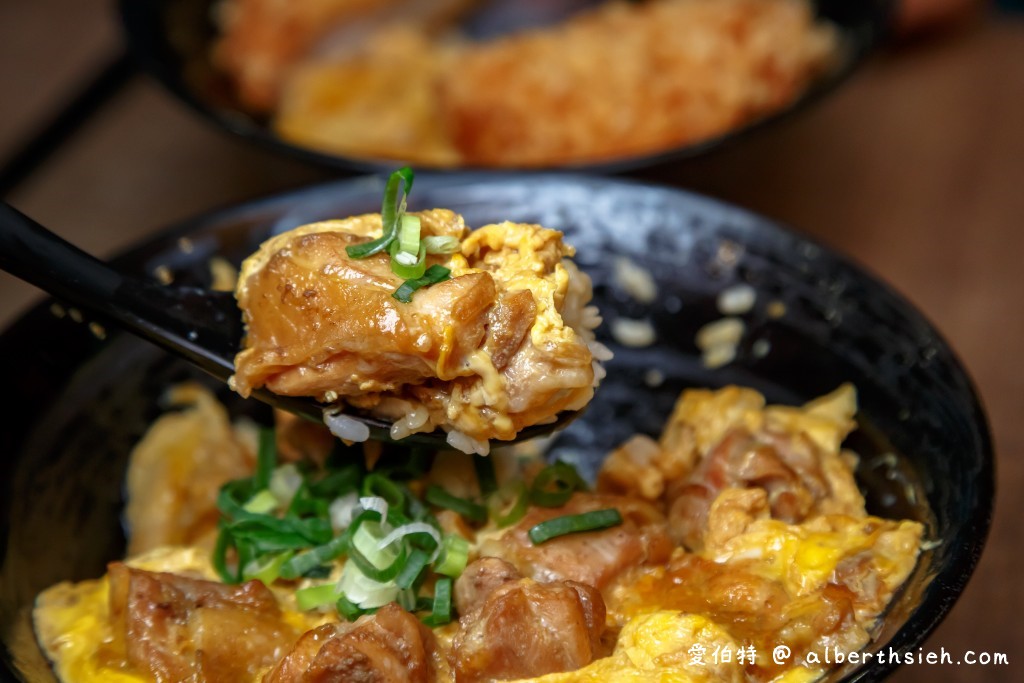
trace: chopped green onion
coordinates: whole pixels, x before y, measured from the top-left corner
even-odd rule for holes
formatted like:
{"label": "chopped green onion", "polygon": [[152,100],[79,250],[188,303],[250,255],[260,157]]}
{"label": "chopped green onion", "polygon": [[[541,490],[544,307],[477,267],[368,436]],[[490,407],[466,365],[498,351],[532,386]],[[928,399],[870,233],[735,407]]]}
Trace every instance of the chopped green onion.
{"label": "chopped green onion", "polygon": [[484,456],[476,455],[472,457],[481,495],[485,497],[490,495],[498,489],[494,461],[490,456]]}
{"label": "chopped green onion", "polygon": [[375,496],[384,500],[389,508],[399,512],[404,508],[405,500],[405,496],[401,488],[396,484],[385,476],[377,474],[368,474],[364,480],[362,487],[362,496],[367,497]]}
{"label": "chopped green onion", "polygon": [[360,616],[368,612],[367,611],[359,607],[342,595],[336,602],[336,608],[340,614],[348,621],[354,621]]}
{"label": "chopped green onion", "polygon": [[277,462],[276,439],[274,430],[270,428],[260,428],[259,433],[259,438],[257,454],[257,466],[253,481],[253,485],[256,490],[263,490],[269,487],[271,476]]}
{"label": "chopped green onion", "polygon": [[451,254],[459,251],[459,241],[457,237],[446,235],[430,235],[422,238],[422,243],[424,246],[427,254]]}
{"label": "chopped green onion", "polygon": [[257,514],[267,514],[277,509],[279,505],[279,501],[269,489],[263,489],[250,499],[243,507],[244,511]]}
{"label": "chopped green onion", "polygon": [[451,612],[452,600],[452,579],[447,577],[443,577],[438,579],[435,585],[435,591],[431,614],[424,618],[423,622],[427,625],[432,627],[447,624],[452,620]]}
{"label": "chopped green onion", "polygon": [[487,511],[484,506],[453,495],[437,485],[431,485],[427,490],[425,496],[426,501],[435,506],[451,510],[472,521],[482,523],[487,521]]}
{"label": "chopped green onion", "polygon": [[326,543],[297,554],[286,561],[280,569],[280,577],[289,580],[293,580],[303,576],[307,576],[309,572],[339,557],[345,553],[348,545],[346,536],[342,535],[334,538]]}
{"label": "chopped green onion", "polygon": [[418,216],[406,215],[401,215],[397,242],[399,251],[414,257],[420,252],[421,248],[420,244],[421,226],[421,221]]}
{"label": "chopped green onion", "polygon": [[430,559],[430,555],[422,549],[413,549],[409,556],[405,566],[395,579],[396,585],[403,590],[411,588],[416,584],[424,569],[429,563]]}
{"label": "chopped green onion", "polygon": [[491,518],[500,529],[516,523],[525,516],[528,509],[529,493],[525,484],[520,480],[513,480],[504,485],[488,498],[488,508]]}
{"label": "chopped green onion", "polygon": [[242,569],[242,578],[246,580],[257,579],[269,587],[280,575],[281,567],[294,555],[294,551],[289,550],[275,554],[269,554],[253,559]]}
{"label": "chopped green onion", "polygon": [[465,568],[468,562],[469,544],[464,538],[456,535],[446,535],[442,544],[442,550],[439,560],[435,563],[433,568],[436,573],[455,578],[459,576]]}
{"label": "chopped green onion", "polygon": [[231,571],[227,564],[227,553],[229,549],[235,547],[233,536],[226,529],[226,523],[222,520],[219,524],[219,531],[213,553],[212,561],[215,569],[223,582],[229,584],[234,584],[241,581],[240,572],[235,572]]}
{"label": "chopped green onion", "polygon": [[547,520],[536,525],[529,530],[528,536],[536,546],[555,538],[570,534],[603,529],[621,524],[623,520],[618,510],[614,508],[609,508],[578,514],[562,516]]}
{"label": "chopped green onion", "polygon": [[290,506],[294,497],[303,484],[304,479],[302,474],[294,463],[288,463],[274,469],[270,477],[268,488],[274,495],[282,506]]}
{"label": "chopped green onion", "polygon": [[362,476],[359,466],[352,464],[338,470],[332,471],[318,480],[309,484],[309,489],[312,495],[323,498],[331,499],[336,498],[344,494],[358,490],[359,483]]}
{"label": "chopped green onion", "polygon": [[309,611],[326,605],[335,604],[339,598],[339,593],[336,583],[330,583],[303,588],[296,591],[295,596],[297,607],[302,611]]}
{"label": "chopped green onion", "polygon": [[404,279],[413,279],[423,277],[426,270],[426,254],[425,247],[420,246],[418,252],[410,253],[399,250],[397,241],[392,243],[390,251],[392,257],[391,264],[391,271]]}
{"label": "chopped green onion", "polygon": [[536,505],[544,507],[558,507],[565,504],[576,490],[586,490],[586,485],[574,467],[566,463],[559,461],[544,468],[535,478],[532,484],[530,494],[530,500]]}
{"label": "chopped green onion", "polygon": [[407,553],[403,544],[398,544],[397,549],[392,546],[384,548],[377,547],[381,536],[380,523],[368,518],[365,511],[354,520],[345,534],[349,541],[347,549],[349,560],[366,577],[380,583],[386,583],[395,579],[407,562]]}
{"label": "chopped green onion", "polygon": [[441,282],[449,279],[450,273],[449,269],[435,264],[427,268],[423,276],[418,278],[406,280],[392,295],[395,298],[404,303],[410,303],[414,292],[423,287]]}
{"label": "chopped green onion", "polygon": [[[382,236],[376,240],[347,247],[346,251],[349,257],[355,259],[366,258],[387,248],[396,237],[400,215],[405,212],[407,194],[411,191],[414,175],[412,169],[407,166],[392,173],[385,185],[384,197],[381,210],[382,224]],[[399,186],[404,180],[404,187],[399,200]]]}

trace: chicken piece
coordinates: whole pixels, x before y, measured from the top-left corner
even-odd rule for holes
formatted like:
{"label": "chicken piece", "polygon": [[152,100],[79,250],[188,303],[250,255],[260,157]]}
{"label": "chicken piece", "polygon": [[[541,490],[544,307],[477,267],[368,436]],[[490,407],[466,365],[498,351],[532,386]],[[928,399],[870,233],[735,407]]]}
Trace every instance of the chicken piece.
{"label": "chicken piece", "polygon": [[323,625],[304,634],[289,653],[264,677],[264,683],[432,683],[436,677],[434,660],[435,646],[433,634],[412,615],[391,602],[372,615],[365,615],[353,623],[335,623]]}
{"label": "chicken piece", "polygon": [[514,582],[522,578],[522,574],[511,564],[499,558],[493,557],[481,557],[468,565],[456,581],[454,587],[454,603],[459,614],[468,614],[479,609],[490,594],[498,588],[506,584]]}
{"label": "chicken piece", "polygon": [[186,409],[164,415],[151,426],[132,452],[127,473],[128,500],[125,515],[130,532],[128,554],[132,556],[163,546],[201,546],[212,551],[220,515],[216,505],[216,499],[221,486],[229,481],[250,476],[255,468],[255,432],[240,425],[233,426],[225,409],[208,390],[197,384],[188,383],[176,387],[169,393],[170,403]]}
{"label": "chicken piece", "polygon": [[[487,539],[481,546],[481,554],[503,558],[525,575],[539,581],[572,580],[603,590],[618,576],[629,568],[665,562],[670,555],[673,547],[663,515],[653,506],[643,501],[617,496],[576,493],[565,506],[557,508],[532,507],[520,522],[496,539]],[[533,526],[546,520],[570,514],[577,514],[607,508],[617,508],[624,520],[621,525],[602,530],[565,535],[536,546],[530,539],[528,533]]]}
{"label": "chicken piece", "polygon": [[679,0],[636,3],[608,2],[557,27],[522,33],[463,49],[440,83],[442,114],[458,150],[469,164],[530,166],[592,161],[639,154],[712,137],[790,103],[811,80],[827,68],[836,46],[835,31],[815,21],[812,3],[757,0]]}
{"label": "chicken piece", "polygon": [[294,66],[315,53],[347,53],[359,49],[366,36],[373,36],[383,28],[402,23],[417,25],[420,30],[433,31],[445,26],[472,4],[472,0],[432,0],[428,2],[404,0],[222,0],[217,7],[216,18],[222,34],[213,51],[213,61],[234,80],[239,97],[246,106],[258,112],[269,111],[277,104],[282,84],[287,81]]}
{"label": "chicken piece", "polygon": [[108,569],[110,590],[109,609],[114,638],[109,645],[111,655],[136,671],[149,675],[158,682],[249,680],[263,668],[277,661],[299,635],[285,622],[274,595],[258,580],[235,586],[172,574],[135,569],[121,563],[112,563]]}
{"label": "chicken piece", "polygon": [[391,272],[389,256],[383,253],[359,260],[349,258],[344,247],[366,241],[382,232],[379,214],[309,225],[272,238],[244,263],[237,294],[248,328],[246,348],[237,355],[233,387],[244,396],[263,386],[278,394],[315,397],[326,402],[340,401],[394,423],[393,438],[439,427],[475,442],[465,449],[486,452],[487,439],[511,439],[525,427],[552,421],[560,411],[580,409],[592,398],[595,382],[592,327],[600,319],[580,313],[592,294],[589,279],[571,264],[572,248],[562,242],[561,233],[534,225],[507,223],[487,226],[467,235],[461,216],[442,209],[420,212],[423,234],[461,238],[461,253],[427,258],[450,269],[451,279],[419,290],[408,304],[391,297],[402,280]]}
{"label": "chicken piece", "polygon": [[592,587],[572,581],[539,583],[526,578],[513,581],[501,581],[495,588],[489,585],[457,588],[460,594],[475,593],[476,599],[484,595],[476,589],[493,588],[478,606],[460,617],[460,631],[455,636],[450,657],[456,683],[473,683],[495,680],[509,680],[575,670],[588,664],[602,654],[600,640],[605,624],[605,605],[600,593]]}
{"label": "chicken piece", "polygon": [[274,129],[283,138],[305,147],[346,156],[400,159],[407,163],[446,166],[458,165],[459,158],[442,124],[436,94],[436,80],[445,68],[449,51],[433,43],[418,26],[400,25],[371,35],[364,46],[345,59],[316,60],[298,65],[281,88],[281,99],[273,120]]}

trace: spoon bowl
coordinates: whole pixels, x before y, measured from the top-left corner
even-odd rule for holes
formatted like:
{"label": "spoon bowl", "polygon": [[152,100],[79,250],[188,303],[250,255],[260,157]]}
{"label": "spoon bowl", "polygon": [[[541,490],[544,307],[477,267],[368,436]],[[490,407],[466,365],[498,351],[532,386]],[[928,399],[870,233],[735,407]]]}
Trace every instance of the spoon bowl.
{"label": "spoon bowl", "polygon": [[[97,317],[97,322],[110,322],[159,346],[169,352],[183,358],[224,383],[234,374],[234,361],[245,333],[241,315],[232,293],[187,286],[171,286],[122,273],[79,249],[7,204],[0,204],[0,268]],[[314,421],[322,421],[329,406],[309,398],[279,395],[259,388],[251,394],[264,403]],[[580,411],[562,411],[553,422],[522,429],[511,443],[542,436],[571,422]],[[354,412],[346,412],[346,417],[366,425],[373,440],[391,441],[390,423]],[[446,448],[446,433],[436,431],[409,435],[401,443],[436,448]]]}

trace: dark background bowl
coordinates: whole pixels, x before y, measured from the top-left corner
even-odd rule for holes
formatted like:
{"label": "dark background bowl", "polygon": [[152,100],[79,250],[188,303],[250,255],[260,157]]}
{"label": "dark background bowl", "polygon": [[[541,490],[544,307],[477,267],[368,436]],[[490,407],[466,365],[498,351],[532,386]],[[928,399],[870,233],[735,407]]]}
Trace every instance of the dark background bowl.
{"label": "dark background bowl", "polygon": [[[216,126],[268,148],[317,165],[343,170],[377,171],[394,166],[396,160],[340,156],[297,145],[278,137],[265,117],[251,114],[238,100],[229,81],[211,62],[211,47],[217,33],[211,17],[211,7],[217,0],[120,0],[121,12],[129,47],[143,68],[160,81],[177,97]],[[888,29],[893,10],[893,0],[815,0],[819,14],[836,24],[840,35],[840,57],[832,68],[788,106],[777,112],[743,125],[720,136],[651,154],[631,156],[605,162],[568,164],[562,167],[591,172],[616,172],[660,166],[705,154],[804,108],[820,99],[845,80],[873,49]],[[531,5],[525,3],[521,11],[529,12]]]}
{"label": "dark background bowl", "polygon": [[[637,431],[657,435],[681,388],[736,383],[757,387],[773,401],[803,402],[850,380],[858,388],[862,425],[849,444],[864,456],[857,473],[873,514],[913,517],[925,523],[930,544],[904,590],[899,593],[869,649],[908,651],[918,646],[949,611],[974,569],[989,526],[995,484],[988,426],[970,379],[941,336],[905,300],[838,255],[751,213],[686,192],[619,181],[556,175],[473,177],[449,175],[417,178],[411,207],[447,206],[462,213],[472,227],[500,219],[537,222],[563,230],[578,250],[577,261],[595,280],[595,299],[606,319],[600,336],[617,354],[591,408],[554,441],[549,452],[593,470],[610,447]],[[0,435],[0,547],[0,622],[6,662],[29,680],[47,680],[50,675],[27,628],[30,605],[39,590],[60,580],[96,577],[123,552],[122,485],[128,452],[160,410],[160,394],[172,383],[197,376],[195,371],[144,342],[111,330],[101,340],[85,321],[56,316],[47,301],[29,312],[0,336],[0,364],[9,398]],[[315,220],[377,210],[382,183],[375,177],[315,187],[215,212],[175,227],[116,260],[124,270],[145,275],[169,267],[178,283],[206,284],[211,255],[238,262],[269,234]],[[755,306],[743,316],[747,328],[734,362],[714,371],[703,366],[693,336],[702,325],[722,317],[714,301],[722,288],[746,282],[758,292]],[[657,302],[646,307],[632,299],[611,275],[614,259],[624,256],[650,271],[659,287]],[[658,334],[654,346],[633,349],[618,344],[607,332],[618,318],[648,318]],[[833,678],[879,680],[893,665],[876,664],[837,671]],[[220,389],[232,412],[261,413],[262,408]],[[781,301],[787,313],[779,318],[768,312]],[[663,381],[651,381],[650,370],[657,370]]]}

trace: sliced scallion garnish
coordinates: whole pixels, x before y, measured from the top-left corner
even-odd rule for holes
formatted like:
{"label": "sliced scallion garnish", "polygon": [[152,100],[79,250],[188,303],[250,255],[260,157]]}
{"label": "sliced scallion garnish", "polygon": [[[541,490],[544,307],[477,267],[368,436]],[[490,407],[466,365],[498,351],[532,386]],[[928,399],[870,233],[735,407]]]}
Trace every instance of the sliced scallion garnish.
{"label": "sliced scallion garnish", "polygon": [[[407,166],[392,173],[385,185],[384,197],[381,210],[382,224],[382,236],[376,240],[347,247],[346,251],[349,257],[355,259],[366,258],[388,248],[396,236],[400,217],[405,210],[407,196],[412,187],[414,175],[412,169]],[[399,196],[399,188],[404,182],[404,189]]]}
{"label": "sliced scallion garnish", "polygon": [[491,518],[500,529],[516,523],[525,516],[528,508],[529,498],[529,491],[521,480],[513,480],[502,486],[488,498],[488,509]]}
{"label": "sliced scallion garnish", "polygon": [[484,506],[463,498],[455,496],[437,485],[432,485],[426,490],[425,500],[435,506],[451,510],[471,521],[480,523],[487,522],[487,511]]}
{"label": "sliced scallion garnish", "polygon": [[430,235],[422,238],[422,243],[426,250],[426,254],[452,254],[459,251],[459,242],[458,238],[448,235]]}
{"label": "sliced scallion garnish", "polygon": [[339,592],[335,583],[331,583],[318,585],[299,589],[295,593],[296,604],[299,610],[307,611],[319,608],[328,605],[335,604],[339,598]]}
{"label": "sliced scallion garnish", "polygon": [[[366,258],[387,249],[391,255],[390,263],[392,271],[406,281],[393,293],[393,297],[404,303],[409,303],[414,292],[421,288],[448,279],[451,271],[439,266],[426,267],[426,254],[450,254],[458,251],[458,239],[452,236],[433,236],[421,237],[422,227],[420,217],[406,214],[407,199],[412,186],[414,174],[410,167],[405,167],[392,173],[386,183],[381,213],[382,235],[375,240],[347,247],[346,252],[350,258],[359,259]],[[404,187],[400,194],[399,189],[404,182]]]}
{"label": "sliced scallion garnish", "polygon": [[538,545],[558,537],[571,534],[604,529],[619,525],[623,520],[618,510],[614,508],[610,508],[588,512],[558,517],[544,521],[532,527],[527,533],[533,544]]}
{"label": "sliced scallion garnish", "polygon": [[257,455],[257,466],[253,481],[253,485],[256,490],[268,489],[273,471],[277,463],[276,440],[274,430],[267,428],[260,428]]}
{"label": "sliced scallion garnish", "polygon": [[546,467],[538,473],[532,484],[530,492],[530,500],[536,505],[544,507],[558,507],[565,504],[576,490],[586,490],[586,484],[574,467],[564,462],[558,461]]}
{"label": "sliced scallion garnish", "polygon": [[426,254],[425,247],[421,245],[418,250],[418,253],[408,253],[399,250],[397,241],[392,243],[390,251],[392,257],[391,264],[391,271],[404,279],[413,279],[422,277],[425,273],[426,269]]}
{"label": "sliced scallion garnish", "polygon": [[454,535],[446,535],[443,541],[441,555],[438,561],[434,566],[434,572],[451,577],[458,577],[465,568],[468,562],[469,544],[464,538]]}
{"label": "sliced scallion garnish", "polygon": [[422,620],[425,624],[432,627],[446,624],[451,621],[452,586],[453,582],[451,578],[444,577],[437,580],[435,587],[435,592],[433,601],[431,614]]}
{"label": "sliced scallion garnish", "polygon": [[494,461],[491,456],[485,456],[475,455],[473,458],[474,467],[480,491],[482,496],[486,497],[495,492],[498,488]]}
{"label": "sliced scallion garnish", "polygon": [[423,276],[418,278],[407,280],[391,295],[396,299],[404,303],[410,303],[413,293],[423,287],[450,279],[450,269],[435,264],[427,268]]}

